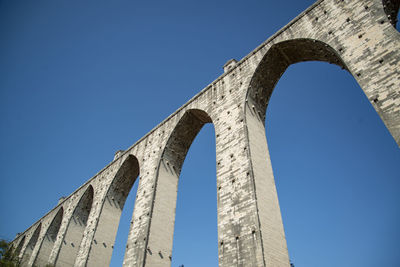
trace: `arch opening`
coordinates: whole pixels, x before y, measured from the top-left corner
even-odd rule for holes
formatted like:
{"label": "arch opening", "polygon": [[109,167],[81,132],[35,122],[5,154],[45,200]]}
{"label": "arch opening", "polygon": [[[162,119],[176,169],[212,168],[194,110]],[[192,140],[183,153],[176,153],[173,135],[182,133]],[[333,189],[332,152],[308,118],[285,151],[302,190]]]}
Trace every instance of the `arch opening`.
{"label": "arch opening", "polygon": [[169,139],[162,155],[162,160],[167,161],[176,174],[179,176],[184,161],[187,153],[191,145],[195,138],[202,128],[206,123],[212,123],[211,119],[206,112],[196,109],[191,109],[186,112],[176,126]]}
{"label": "arch opening", "polygon": [[[206,112],[198,109],[190,109],[182,116],[170,135],[159,162],[158,174],[156,188],[155,198],[151,221],[151,228],[150,233],[155,233],[150,235],[149,240],[146,246],[148,249],[146,255],[146,264],[151,265],[170,265],[173,258],[172,250],[173,244],[177,194],[182,167],[189,149],[197,135],[205,124],[213,122]],[[186,244],[185,248],[188,248],[188,244]],[[216,191],[216,185],[214,190]]]}
{"label": "arch opening", "polygon": [[62,206],[54,217],[44,237],[38,253],[36,258],[34,262],[34,265],[40,266],[44,266],[49,263],[49,259],[51,252],[53,248],[60,228],[64,212],[63,208]]}
{"label": "arch opening", "polygon": [[215,130],[212,124],[206,124],[201,129],[193,141],[190,147],[183,164],[178,183],[178,190],[172,254],[172,266],[218,266],[218,235],[217,208],[216,161]]}
{"label": "arch opening", "polygon": [[265,115],[268,103],[274,89],[278,81],[289,66],[296,63],[308,61],[319,61],[326,62],[337,65],[346,70],[347,68],[344,63],[333,48],[328,45],[316,40],[308,39],[293,39],[295,40],[284,41],[273,45],[268,51],[259,64],[251,80],[249,90],[247,94],[247,100],[251,110],[257,113],[261,120],[265,121]]}
{"label": "arch opening", "polygon": [[15,254],[18,258],[20,255],[20,253],[25,242],[26,236],[24,235],[16,247],[15,252]]}
{"label": "arch opening", "polygon": [[[253,81],[246,112],[247,121],[261,131],[266,131],[265,145],[267,158],[270,150],[275,175],[290,254],[295,265],[318,266],[323,259],[326,266],[356,265],[364,264],[390,266],[399,261],[391,245],[400,237],[396,226],[399,222],[398,210],[395,203],[400,202],[398,177],[400,156],[397,146],[388,131],[351,74],[320,62],[312,62],[290,65],[298,62],[311,60],[322,61],[316,57],[308,59],[299,51],[300,59],[290,64],[278,62],[279,60],[293,62],[275,54],[277,59],[273,61],[273,55],[267,55],[263,63],[269,62],[270,66],[262,66],[264,73],[257,73],[258,83]],[[307,84],[301,84],[299,80],[287,82],[287,75],[296,75],[309,78]],[[283,65],[275,75],[269,75],[274,73],[274,64]],[[250,141],[262,138],[250,132]],[[322,257],[306,257],[311,252]],[[314,87],[313,92],[308,92],[310,87]],[[340,80],[345,80],[344,84],[337,83]],[[264,81],[272,76],[272,81]],[[326,258],[333,259],[327,262]]]}
{"label": "arch opening", "polygon": [[120,219],[128,196],[132,190],[132,188],[139,175],[139,163],[136,157],[130,154],[124,161],[115,176],[108,190],[105,201],[104,201],[96,230],[90,251],[87,263],[87,266],[100,266],[105,264],[109,265],[112,257],[116,253],[113,253],[114,249],[114,244],[120,224]]}
{"label": "arch opening", "polygon": [[29,261],[33,251],[36,245],[41,229],[41,222],[36,228],[29,241],[25,249],[21,262],[22,265],[28,264]]}
{"label": "arch opening", "polygon": [[136,200],[137,191],[139,182],[139,179],[136,179],[125,202],[125,204],[121,214],[117,234],[115,239],[113,251],[111,259],[110,266],[122,266],[124,258],[126,247],[130,230],[133,225],[131,221],[133,217],[133,213]]}
{"label": "arch opening", "polygon": [[62,265],[73,266],[77,255],[78,251],[83,235],[83,233],[86,227],[90,212],[92,208],[94,192],[93,188],[90,184],[82,196],[77,205],[68,223],[67,229],[65,234],[63,238],[62,244],[56,261],[56,265]]}

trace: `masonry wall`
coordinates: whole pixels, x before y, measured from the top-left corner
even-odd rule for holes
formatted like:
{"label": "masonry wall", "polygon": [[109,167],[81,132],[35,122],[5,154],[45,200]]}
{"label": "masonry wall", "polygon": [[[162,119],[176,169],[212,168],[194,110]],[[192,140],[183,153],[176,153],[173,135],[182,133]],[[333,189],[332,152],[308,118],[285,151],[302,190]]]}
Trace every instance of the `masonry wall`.
{"label": "masonry wall", "polygon": [[[180,170],[190,145],[204,124],[212,123],[215,130],[217,161],[218,238],[219,266],[289,266],[289,259],[282,221],[265,132],[265,113],[274,87],[286,69],[292,64],[304,61],[315,60],[336,64],[349,71],[354,77],[398,144],[400,144],[400,35],[395,29],[393,16],[398,10],[398,1],[385,1],[385,8],[380,0],[326,0],[317,2],[244,58],[238,62],[230,62],[227,71],[131,147],[122,153],[107,166],[14,240],[13,245],[25,261],[24,266],[31,266],[34,261],[51,263],[57,266],[106,266],[110,259],[121,210],[128,192],[139,173],[139,183],[124,260],[124,266],[170,266],[171,262],[177,188]],[[52,222],[61,208],[64,212],[60,226],[52,235],[55,239],[51,242],[45,241]],[[133,159],[136,163],[133,169],[126,171],[127,162]],[[90,201],[86,199],[88,190],[92,190]]]}

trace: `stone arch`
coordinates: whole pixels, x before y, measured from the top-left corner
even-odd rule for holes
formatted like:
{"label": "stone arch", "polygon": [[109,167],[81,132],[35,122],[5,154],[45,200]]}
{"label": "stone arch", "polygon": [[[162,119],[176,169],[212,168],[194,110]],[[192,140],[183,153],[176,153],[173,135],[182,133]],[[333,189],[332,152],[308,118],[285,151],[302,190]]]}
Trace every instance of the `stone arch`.
{"label": "stone arch", "polygon": [[259,204],[257,205],[258,213],[258,219],[261,230],[261,240],[263,257],[265,261],[272,261],[272,265],[281,266],[282,262],[289,261],[286,242],[273,173],[265,132],[265,117],[268,104],[274,89],[278,81],[289,66],[296,63],[307,61],[319,61],[326,62],[337,65],[342,68],[348,70],[348,68],[336,50],[327,44],[321,41],[311,39],[299,38],[276,43],[271,46],[261,60],[256,69],[250,81],[249,87],[246,93],[245,106],[244,112],[247,130],[246,133],[248,140],[248,150],[250,161],[250,170],[249,174],[254,182],[256,197]]}
{"label": "stone arch", "polygon": [[19,255],[22,249],[25,242],[26,236],[27,235],[24,235],[16,247],[15,252],[14,252],[17,257],[19,257]]}
{"label": "stone arch", "polygon": [[179,176],[181,169],[187,153],[192,143],[197,135],[200,131],[204,124],[213,122],[206,112],[198,109],[191,109],[186,111],[175,127],[170,136],[161,157],[161,160],[164,160],[167,167],[168,168]]}
{"label": "stone arch", "polygon": [[[259,210],[259,219],[262,230],[263,238],[262,236],[264,259],[272,259],[275,255],[270,251],[277,251],[285,245],[284,232],[279,207],[273,174],[265,132],[265,116],[270,98],[277,83],[288,67],[293,64],[306,61],[319,61],[326,62],[337,65],[350,72],[364,91],[370,84],[364,80],[369,78],[368,74],[372,74],[377,69],[369,68],[361,77],[359,72],[351,73],[350,70],[354,70],[354,62],[346,58],[340,56],[341,50],[337,51],[327,44],[321,41],[309,39],[300,38],[279,42],[271,46],[261,60],[256,69],[250,81],[249,87],[246,94],[245,115],[249,147],[248,151],[251,162],[251,175],[255,182],[255,189],[258,201],[263,204],[258,206]],[[370,61],[367,59],[355,59],[359,61],[364,60],[366,66]],[[397,77],[389,72],[392,82]],[[396,134],[391,133],[399,145]],[[264,196],[274,196],[270,199],[266,200]],[[385,118],[382,114],[378,112],[383,121]],[[275,211],[275,216],[270,212]],[[371,100],[372,104],[377,101]],[[271,220],[265,217],[270,216]],[[374,78],[378,80],[379,76]]]}
{"label": "stone arch", "polygon": [[400,5],[400,1],[396,0],[382,0],[383,9],[387,16],[390,22],[395,29],[398,21],[398,19],[397,18],[399,10]]}
{"label": "stone arch", "polygon": [[158,265],[170,265],[172,254],[172,248],[175,217],[175,212],[179,177],[186,155],[193,141],[202,128],[207,123],[212,123],[210,116],[204,111],[197,109],[189,109],[182,116],[169,136],[159,162],[157,180],[155,190],[155,197],[150,226],[148,243],[146,245],[147,251],[145,261],[148,266]]}
{"label": "stone arch", "polygon": [[83,233],[86,227],[90,212],[92,208],[94,192],[92,185],[89,185],[86,190],[83,194],[74,210],[74,211],[68,223],[67,229],[62,239],[62,243],[56,260],[56,264],[61,266],[66,265],[73,266],[74,264],[83,235]]}
{"label": "stone arch", "polygon": [[117,172],[108,190],[104,200],[93,240],[90,250],[86,266],[96,266],[109,265],[114,247],[114,242],[116,237],[122,210],[125,204],[127,197],[139,175],[139,163],[136,157],[132,155],[128,155]]}
{"label": "stone arch", "polygon": [[291,39],[293,40],[283,41],[276,44],[272,45],[266,54],[259,63],[251,80],[246,99],[248,106],[253,113],[263,121],[265,120],[265,115],[268,103],[274,88],[280,78],[289,66],[296,63],[307,61],[322,61],[338,65],[344,69],[348,69],[338,54],[332,47],[320,41],[311,39]]}
{"label": "stone arch", "polygon": [[41,225],[42,227],[41,222],[36,228],[31,237],[26,247],[21,260],[22,265],[27,264],[37,243],[39,235],[40,235],[41,227]]}
{"label": "stone arch", "polygon": [[51,222],[49,227],[47,230],[46,234],[44,235],[43,240],[40,246],[39,251],[36,258],[34,262],[34,265],[40,266],[44,266],[49,263],[49,259],[50,255],[55,243],[57,236],[59,232],[64,213],[64,211],[63,207],[61,207],[56,214]]}
{"label": "stone arch", "polygon": [[[362,59],[367,67],[361,72],[355,65],[353,60],[346,58],[346,62],[340,55],[343,48],[339,48],[337,51],[325,42],[313,39],[299,38],[279,42],[271,46],[258,64],[250,81],[249,87],[246,93],[246,107],[245,112],[247,117],[247,109],[264,122],[265,118],[266,109],[274,88],[282,75],[291,64],[308,61],[320,61],[335,64],[350,72],[356,80],[377,112],[399,146],[400,146],[400,126],[399,122],[400,114],[398,109],[389,103],[399,94],[396,86],[398,82],[397,77],[398,71],[394,64],[389,65],[387,61],[392,60],[396,60],[396,50],[387,55],[388,59],[376,61],[372,61],[368,59]],[[386,64],[385,72],[379,70],[381,64]]]}

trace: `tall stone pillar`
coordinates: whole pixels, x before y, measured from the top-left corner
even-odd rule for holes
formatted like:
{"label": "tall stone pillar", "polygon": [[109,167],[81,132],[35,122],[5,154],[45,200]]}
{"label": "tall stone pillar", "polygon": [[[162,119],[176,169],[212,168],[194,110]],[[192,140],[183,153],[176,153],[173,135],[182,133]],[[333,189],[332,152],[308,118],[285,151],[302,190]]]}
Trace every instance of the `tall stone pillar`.
{"label": "tall stone pillar", "polygon": [[[151,155],[146,160],[143,156],[140,162],[140,178],[136,197],[134,210],[132,215],[131,224],[125,251],[123,266],[133,266],[137,267],[146,265],[146,254],[152,248],[148,249],[148,243],[150,231],[150,226],[152,221],[154,201],[156,189],[156,178],[158,174],[158,168],[157,168],[159,156],[158,157],[159,150],[159,144],[154,144],[149,148],[150,144],[149,142],[146,146],[150,152],[147,156]],[[145,152],[141,151],[145,148],[140,148],[139,155],[145,155]],[[165,220],[171,220],[168,216]],[[166,256],[168,263],[169,261],[168,256]],[[157,151],[157,153],[153,153],[153,151]]]}
{"label": "tall stone pillar", "polygon": [[264,126],[261,120],[247,109],[244,115],[243,110],[235,105],[231,105],[216,126],[217,138],[217,175],[218,211],[219,266],[290,266],[281,216],[271,165],[269,159]]}

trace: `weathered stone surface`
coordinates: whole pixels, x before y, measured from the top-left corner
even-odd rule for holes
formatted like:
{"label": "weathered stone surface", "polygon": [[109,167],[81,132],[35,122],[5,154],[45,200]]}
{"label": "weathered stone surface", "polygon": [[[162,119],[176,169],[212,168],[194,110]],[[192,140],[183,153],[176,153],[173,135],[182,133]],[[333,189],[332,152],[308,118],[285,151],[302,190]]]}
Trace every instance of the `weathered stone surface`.
{"label": "weathered stone surface", "polygon": [[216,135],[219,266],[289,266],[289,259],[275,184],[265,134],[265,113],[274,87],[289,65],[299,62],[313,60],[323,61],[338,65],[347,70],[354,76],[398,144],[400,144],[400,34],[393,28],[400,1],[380,0],[322,0],[317,2],[240,61],[230,61],[225,65],[223,74],[128,149],[117,153],[112,162],[14,240],[13,244],[26,266],[30,266],[34,263],[51,263],[57,266],[100,266],[109,264],[120,215],[128,193],[135,180],[140,175],[136,202],[124,260],[124,266],[170,266],[178,179],[183,162],[192,142],[205,123],[213,123]]}

